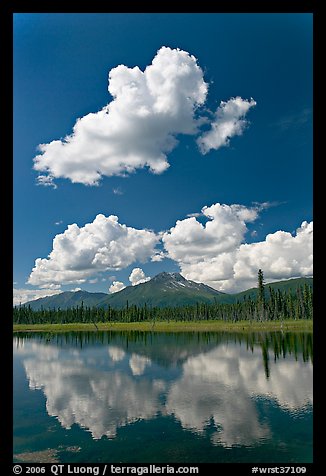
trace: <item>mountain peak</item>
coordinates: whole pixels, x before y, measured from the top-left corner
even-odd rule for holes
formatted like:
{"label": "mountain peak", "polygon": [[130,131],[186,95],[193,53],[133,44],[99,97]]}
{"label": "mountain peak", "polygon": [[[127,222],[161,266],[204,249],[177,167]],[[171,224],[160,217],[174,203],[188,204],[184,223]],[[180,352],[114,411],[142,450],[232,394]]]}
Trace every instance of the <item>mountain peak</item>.
{"label": "mountain peak", "polygon": [[116,293],[110,295],[105,301],[101,302],[101,306],[105,307],[108,306],[120,308],[127,305],[148,306],[159,306],[157,307],[190,305],[198,302],[205,303],[209,303],[214,302],[214,299],[222,293],[204,284],[195,282],[188,280],[178,272],[161,272],[148,281],[135,286],[129,286]]}
{"label": "mountain peak", "polygon": [[175,280],[185,280],[185,279],[180,273],[176,272],[171,273],[167,272],[161,272],[152,278],[151,281],[155,281],[170,280],[168,281]]}
{"label": "mountain peak", "polygon": [[186,279],[178,272],[162,272],[152,278],[148,283],[152,283],[150,285],[146,283],[141,286],[151,287],[151,288],[155,287],[155,292],[159,290],[159,291],[164,293],[171,292],[186,292],[187,294],[191,293],[197,294],[208,293],[212,298],[212,295],[220,294],[218,291],[206,285],[201,283],[197,283]]}

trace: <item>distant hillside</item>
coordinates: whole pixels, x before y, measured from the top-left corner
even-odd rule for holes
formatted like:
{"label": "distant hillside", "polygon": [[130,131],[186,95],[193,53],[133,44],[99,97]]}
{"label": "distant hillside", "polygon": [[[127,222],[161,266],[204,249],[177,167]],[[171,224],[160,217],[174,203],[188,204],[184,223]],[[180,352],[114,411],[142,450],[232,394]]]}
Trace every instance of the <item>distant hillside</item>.
{"label": "distant hillside", "polygon": [[70,292],[65,292],[54,295],[41,298],[28,302],[23,305],[27,306],[30,305],[33,310],[48,309],[58,309],[56,308],[65,309],[80,306],[82,302],[84,306],[92,307],[98,305],[96,304],[108,295],[104,293],[90,293],[86,291],[72,291]]}
{"label": "distant hillside", "polygon": [[[178,307],[200,303],[211,303],[215,302],[226,303],[231,303],[240,302],[249,297],[254,299],[257,295],[257,288],[253,288],[236,294],[228,294],[220,292],[204,284],[191,281],[186,279],[178,273],[167,273],[163,272],[154,277],[150,281],[134,286],[129,286],[122,290],[113,294],[99,293],[90,293],[85,291],[65,292],[55,295],[37,299],[23,304],[26,306],[30,305],[33,310],[46,309],[65,309],[80,306],[82,302],[85,307],[96,307],[106,308],[110,306],[113,308],[121,308],[130,305],[157,307]],[[266,298],[268,298],[268,288],[279,289],[283,291],[295,290],[300,286],[307,284],[313,287],[313,278],[298,278],[284,281],[280,281],[265,285]]]}
{"label": "distant hillside", "polygon": [[[292,279],[270,283],[265,284],[265,295],[268,300],[269,296],[269,286],[273,289],[279,289],[282,291],[291,291],[295,293],[297,288],[306,284],[313,287],[313,278],[296,278]],[[236,294],[224,294],[218,298],[218,302],[225,303],[234,303],[238,301],[240,302],[250,297],[250,298],[254,299],[257,297],[258,289],[256,288],[251,288],[247,290]]]}

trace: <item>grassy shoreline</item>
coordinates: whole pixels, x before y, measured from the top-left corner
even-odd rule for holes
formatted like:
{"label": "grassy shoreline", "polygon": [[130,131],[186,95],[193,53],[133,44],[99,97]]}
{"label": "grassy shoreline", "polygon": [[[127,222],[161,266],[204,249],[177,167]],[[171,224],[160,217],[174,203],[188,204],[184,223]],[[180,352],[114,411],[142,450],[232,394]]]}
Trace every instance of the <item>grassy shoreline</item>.
{"label": "grassy shoreline", "polygon": [[249,331],[300,331],[313,332],[313,320],[293,320],[279,321],[253,322],[244,321],[234,322],[212,321],[176,321],[164,322],[160,321],[155,323],[149,322],[136,322],[124,323],[120,322],[108,323],[97,323],[96,326],[92,323],[52,324],[15,324],[13,327],[13,332],[59,332],[82,331],[124,331],[128,330],[132,331],[153,332],[196,332],[219,331],[234,331],[238,332]]}

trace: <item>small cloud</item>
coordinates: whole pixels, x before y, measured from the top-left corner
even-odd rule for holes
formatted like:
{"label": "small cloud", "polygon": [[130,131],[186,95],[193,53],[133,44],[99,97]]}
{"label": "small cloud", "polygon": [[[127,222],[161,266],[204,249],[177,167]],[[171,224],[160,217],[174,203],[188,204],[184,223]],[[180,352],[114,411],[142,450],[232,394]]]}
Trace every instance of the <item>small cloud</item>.
{"label": "small cloud", "polygon": [[232,98],[226,102],[222,101],[216,112],[209,131],[203,133],[196,141],[202,154],[206,154],[212,149],[217,150],[221,147],[228,146],[232,137],[242,135],[249,122],[245,118],[245,117],[250,108],[254,107],[257,103],[252,98],[249,100],[245,100],[238,96],[237,98]]}
{"label": "small cloud", "polygon": [[304,108],[303,110],[297,113],[285,116],[276,122],[271,125],[278,127],[281,131],[285,132],[291,129],[298,129],[300,128],[310,121],[311,121],[312,111],[310,108]]}
{"label": "small cloud", "polygon": [[51,289],[56,290],[61,288],[61,285],[59,284],[49,283],[51,284],[44,284],[39,286],[40,288],[45,289]]}
{"label": "small cloud", "polygon": [[146,277],[144,271],[140,268],[134,268],[131,273],[129,277],[129,280],[132,284],[132,286],[135,286],[139,284],[144,283],[150,280],[151,279],[150,277]]}
{"label": "small cloud", "polygon": [[252,237],[258,236],[256,235],[258,234],[256,230],[254,230],[250,233]]}
{"label": "small cloud", "polygon": [[109,288],[109,293],[114,293],[118,292],[122,290],[126,287],[123,282],[118,281],[114,281],[110,287]]}
{"label": "small cloud", "polygon": [[57,186],[53,181],[53,177],[50,175],[40,175],[36,178],[37,182],[37,185],[48,186],[52,187],[56,190]]}
{"label": "small cloud", "polygon": [[203,213],[198,213],[199,212],[195,213],[190,213],[186,215],[188,218],[194,217],[196,218],[201,216],[202,214]]}
{"label": "small cloud", "polygon": [[98,278],[93,278],[95,279],[90,279],[89,282],[90,284],[94,284],[98,282]]}
{"label": "small cloud", "polygon": [[286,201],[282,201],[260,202],[253,201],[252,203],[257,209],[259,211],[265,210],[270,208],[282,205],[287,203]]}
{"label": "small cloud", "polygon": [[79,287],[76,287],[76,288],[69,290],[72,292],[77,292],[83,290]]}
{"label": "small cloud", "polygon": [[164,259],[168,257],[167,254],[161,251],[160,252],[151,257],[151,262],[160,262]]}
{"label": "small cloud", "polygon": [[120,189],[120,187],[116,188],[113,188],[113,194],[118,195],[123,195],[124,192]]}
{"label": "small cloud", "polygon": [[57,225],[57,226],[62,224],[63,222],[64,221],[60,220],[56,222],[55,221],[55,225]]}

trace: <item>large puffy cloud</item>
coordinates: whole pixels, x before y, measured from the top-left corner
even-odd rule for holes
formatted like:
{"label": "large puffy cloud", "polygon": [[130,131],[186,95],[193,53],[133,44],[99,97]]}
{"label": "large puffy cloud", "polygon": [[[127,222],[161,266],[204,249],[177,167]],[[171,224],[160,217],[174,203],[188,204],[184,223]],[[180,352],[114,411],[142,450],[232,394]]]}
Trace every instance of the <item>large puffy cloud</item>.
{"label": "large puffy cloud", "polygon": [[249,208],[239,205],[228,205],[217,203],[211,206],[202,208],[202,213],[208,220],[205,225],[199,222],[194,216],[186,219],[177,221],[176,225],[163,235],[163,242],[169,254],[169,257],[181,263],[196,263],[205,260],[210,260],[223,253],[233,251],[242,241],[246,231],[246,227],[245,223],[254,221],[258,217],[258,212],[257,208]]}
{"label": "large puffy cloud", "polygon": [[278,231],[272,234],[268,234],[265,241],[251,244],[242,244],[239,249],[236,262],[234,266],[234,279],[251,278],[255,278],[258,268],[264,269],[265,278],[271,280],[288,278],[302,276],[311,276],[313,273],[313,222],[308,223],[305,220],[296,231],[294,237],[291,233],[283,231]]}
{"label": "large puffy cloud", "polygon": [[100,213],[93,221],[80,228],[77,224],[68,225],[64,233],[56,235],[53,241],[53,248],[48,257],[43,259],[38,258],[27,283],[34,285],[44,285],[48,283],[61,284],[84,282],[89,277],[97,273],[112,269],[119,270],[136,261],[144,262],[155,254],[155,247],[158,241],[158,237],[154,232],[147,230],[139,230],[119,223],[118,217],[112,215],[107,217]]}
{"label": "large puffy cloud", "polygon": [[313,275],[313,223],[303,222],[294,236],[289,232],[280,231],[267,235],[266,239],[261,242],[248,244],[244,243],[248,223],[256,220],[262,207],[257,206],[252,208],[236,205],[223,205],[218,203],[208,207],[203,207],[202,214],[209,219],[205,225],[194,217],[178,221],[176,225],[163,235],[163,242],[169,257],[179,263],[182,274],[188,279],[204,283],[222,291],[231,292],[236,292],[255,286],[257,281],[257,272],[259,268],[263,269],[266,281],[273,281],[292,277],[309,276]]}
{"label": "large puffy cloud", "polygon": [[[204,207],[201,213],[177,222],[169,231],[157,233],[147,230],[140,230],[120,224],[116,216],[106,217],[100,214],[93,221],[80,228],[75,224],[69,225],[65,232],[56,236],[53,241],[53,248],[47,259],[38,258],[27,283],[53,290],[61,284],[81,283],[91,276],[110,269],[120,270],[135,262],[155,261],[158,255],[162,259],[167,257],[177,262],[183,275],[188,279],[207,284],[219,290],[229,292],[236,292],[256,286],[258,268],[263,270],[266,281],[272,281],[303,276],[313,276],[313,223],[303,222],[294,234],[280,230],[268,235],[265,240],[255,243],[245,243],[248,223],[256,221],[262,209],[267,208],[268,204],[247,207],[236,204],[228,205],[217,203],[209,207]],[[141,268],[134,268],[128,278],[133,286],[148,280]],[[116,279],[109,291],[114,293],[123,289],[124,284]],[[157,251],[156,246],[161,239],[166,251]]]}
{"label": "large puffy cloud", "polygon": [[34,158],[34,169],[40,172],[39,183],[45,185],[53,185],[53,178],[67,178],[74,182],[90,185],[97,185],[102,176],[124,175],[146,166],[154,173],[161,173],[169,167],[167,155],[177,144],[176,134],[196,134],[199,124],[195,118],[195,110],[206,101],[207,85],[203,78],[203,72],[197,63],[196,58],[185,51],[163,47],[157,53],[151,64],[143,72],[137,67],[129,68],[121,64],[110,71],[108,89],[114,100],[97,113],[91,113],[77,120],[72,133],[61,140],[55,140],[49,143],[38,145],[41,153]]}
{"label": "large puffy cloud", "polygon": [[177,262],[180,266],[182,274],[188,279],[205,283],[217,289],[222,289],[225,281],[232,279],[234,272],[235,252],[243,240],[247,230],[246,223],[254,221],[258,217],[259,207],[250,208],[235,204],[231,205],[217,203],[211,206],[202,208],[202,213],[208,220],[204,225],[193,216],[183,220],[177,221],[176,225],[163,235],[163,242],[169,257]]}
{"label": "large puffy cloud", "polygon": [[222,101],[215,114],[215,118],[211,124],[211,129],[203,134],[196,140],[202,154],[206,154],[212,149],[216,150],[223,146],[229,145],[230,139],[234,136],[242,134],[248,123],[248,121],[244,118],[250,108],[256,105],[256,103],[251,97],[251,100],[245,100],[240,97],[232,98],[226,102]]}

